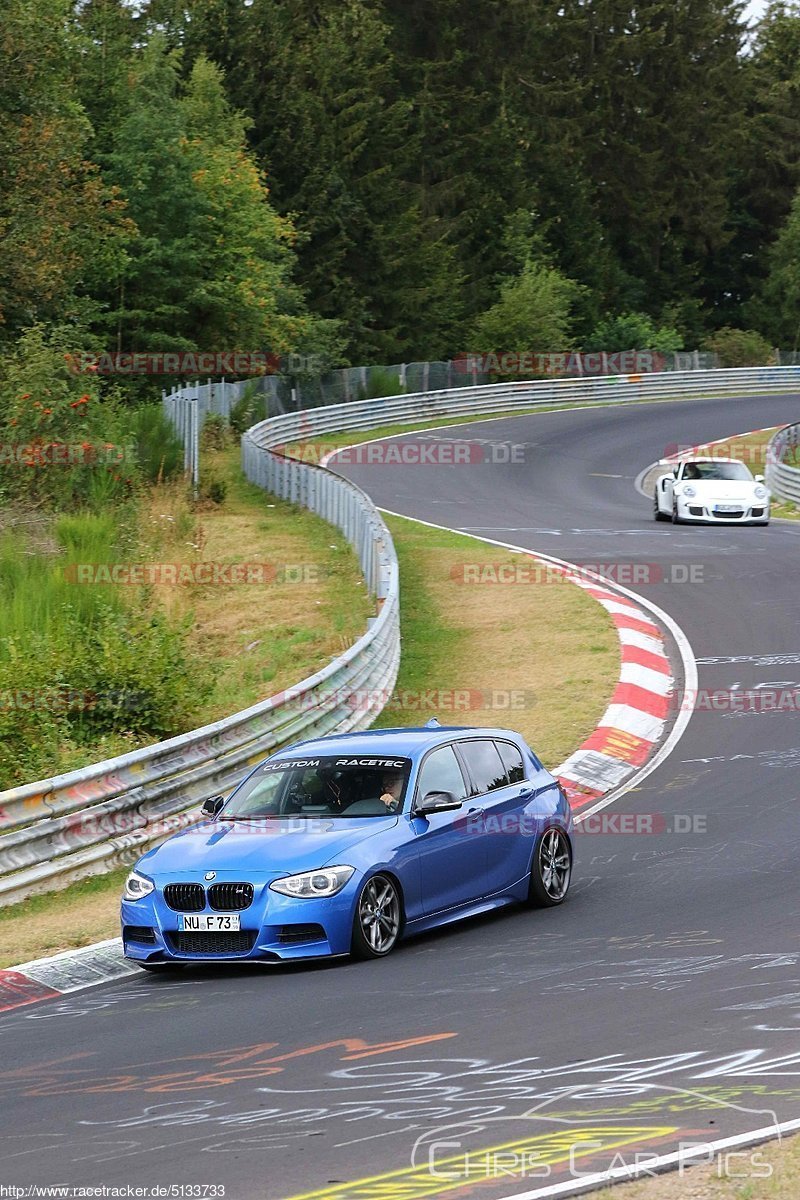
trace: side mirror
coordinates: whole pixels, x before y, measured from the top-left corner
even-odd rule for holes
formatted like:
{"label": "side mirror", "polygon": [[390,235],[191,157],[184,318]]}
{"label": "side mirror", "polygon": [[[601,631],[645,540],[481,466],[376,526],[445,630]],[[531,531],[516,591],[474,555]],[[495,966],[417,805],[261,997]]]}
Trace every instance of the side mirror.
{"label": "side mirror", "polygon": [[463,805],[462,801],[456,798],[454,794],[446,791],[431,791],[415,806],[414,815],[426,815],[460,809]]}
{"label": "side mirror", "polygon": [[754,477],[756,483],[765,483],[765,476],[762,474],[756,474]]}
{"label": "side mirror", "polygon": [[217,815],[223,806],[225,801],[224,796],[221,795],[205,800],[200,811],[205,815],[213,817]]}

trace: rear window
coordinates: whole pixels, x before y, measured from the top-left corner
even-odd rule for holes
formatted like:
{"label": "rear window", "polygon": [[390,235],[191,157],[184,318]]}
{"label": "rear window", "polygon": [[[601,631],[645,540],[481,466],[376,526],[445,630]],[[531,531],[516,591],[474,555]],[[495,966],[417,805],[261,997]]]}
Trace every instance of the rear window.
{"label": "rear window", "polygon": [[515,745],[507,742],[496,742],[497,747],[508,775],[508,784],[515,784],[525,780],[525,769],[521,753]]}
{"label": "rear window", "polygon": [[481,740],[471,740],[458,743],[458,747],[466,762],[475,785],[475,794],[481,794],[496,790],[507,785],[508,781],[507,770],[493,741],[483,739]]}

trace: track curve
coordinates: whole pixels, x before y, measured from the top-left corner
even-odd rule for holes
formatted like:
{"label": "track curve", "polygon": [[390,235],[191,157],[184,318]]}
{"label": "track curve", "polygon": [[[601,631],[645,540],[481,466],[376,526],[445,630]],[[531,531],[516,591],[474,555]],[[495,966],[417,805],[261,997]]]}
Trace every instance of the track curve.
{"label": "track curve", "polygon": [[[3,1184],[224,1185],[227,1200],[312,1195],[339,1198],[450,1196],[468,1177],[477,1194],[496,1197],[575,1187],[580,1173],[630,1161],[646,1147],[665,1154],[684,1143],[737,1134],[800,1115],[800,947],[797,857],[800,725],[797,713],[697,711],[673,754],[610,811],[659,818],[657,835],[583,834],[571,902],[549,913],[509,912],[408,942],[386,961],[345,966],[210,973],[184,980],[136,978],[0,1018],[3,1093],[0,1151]],[[655,582],[640,590],[680,623],[697,654],[701,690],[800,687],[800,526],[775,522],[767,529],[658,526],[632,484],[638,472],[676,443],[695,443],[799,418],[800,396],[555,412],[451,427],[397,439],[466,439],[525,446],[522,463],[442,467],[341,467],[385,509],[576,561],[656,563],[663,578],[679,578],[688,563],[702,568],[694,583]],[[519,1173],[487,1187],[474,1156],[497,1145]],[[345,1180],[375,1181],[354,1190]]]}

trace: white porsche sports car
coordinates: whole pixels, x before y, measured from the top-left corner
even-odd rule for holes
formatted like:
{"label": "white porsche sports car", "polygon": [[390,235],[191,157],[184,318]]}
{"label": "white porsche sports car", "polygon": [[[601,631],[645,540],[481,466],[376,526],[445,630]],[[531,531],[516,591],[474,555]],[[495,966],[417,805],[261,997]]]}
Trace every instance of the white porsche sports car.
{"label": "white porsche sports car", "polygon": [[738,524],[768,524],[770,517],[770,494],[761,475],[753,476],[747,466],[738,460],[713,457],[693,457],[682,460],[673,466],[671,472],[657,478],[654,497],[654,518],[659,521],[670,520],[674,523],[695,522]]}

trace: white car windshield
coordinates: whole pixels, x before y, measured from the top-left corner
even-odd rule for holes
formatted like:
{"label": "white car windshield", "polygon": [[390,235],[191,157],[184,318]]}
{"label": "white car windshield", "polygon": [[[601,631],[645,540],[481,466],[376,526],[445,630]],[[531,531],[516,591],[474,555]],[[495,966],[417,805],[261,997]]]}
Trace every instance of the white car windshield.
{"label": "white car windshield", "polygon": [[744,464],[736,462],[699,462],[686,464],[681,478],[686,481],[697,480],[717,480],[752,481],[752,475]]}

